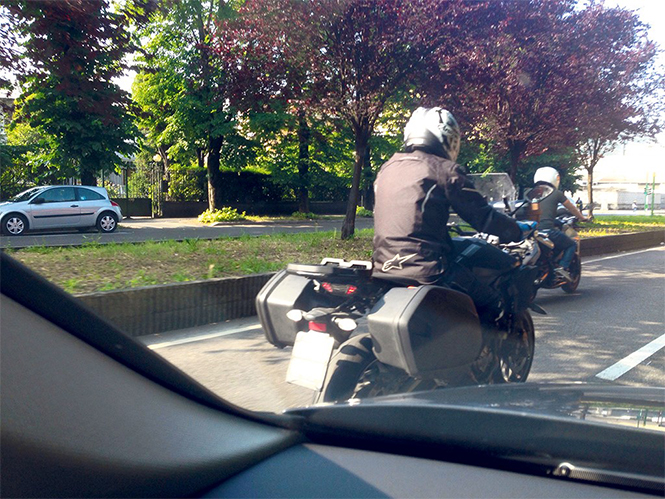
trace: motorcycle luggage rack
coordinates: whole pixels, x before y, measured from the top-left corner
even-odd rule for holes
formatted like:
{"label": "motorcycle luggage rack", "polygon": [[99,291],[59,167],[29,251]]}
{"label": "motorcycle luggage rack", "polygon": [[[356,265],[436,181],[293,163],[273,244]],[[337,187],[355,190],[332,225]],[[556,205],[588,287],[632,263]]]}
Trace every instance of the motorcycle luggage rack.
{"label": "motorcycle luggage rack", "polygon": [[372,263],[368,261],[362,261],[356,260],[348,261],[341,259],[326,258],[319,264],[288,264],[286,270],[287,273],[309,278],[320,279],[331,281],[353,279],[370,279],[372,272]]}

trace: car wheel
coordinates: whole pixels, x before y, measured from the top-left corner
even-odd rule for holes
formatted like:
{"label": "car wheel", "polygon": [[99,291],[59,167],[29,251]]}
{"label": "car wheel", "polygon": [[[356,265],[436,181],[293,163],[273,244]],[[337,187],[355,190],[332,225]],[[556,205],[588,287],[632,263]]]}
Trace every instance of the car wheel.
{"label": "car wheel", "polygon": [[3,219],[2,224],[2,231],[5,235],[14,236],[21,235],[27,230],[28,226],[27,219],[23,215],[19,214],[9,214]]}
{"label": "car wheel", "polygon": [[118,222],[117,215],[111,212],[103,212],[99,217],[96,225],[99,232],[106,233],[110,233],[116,230]]}

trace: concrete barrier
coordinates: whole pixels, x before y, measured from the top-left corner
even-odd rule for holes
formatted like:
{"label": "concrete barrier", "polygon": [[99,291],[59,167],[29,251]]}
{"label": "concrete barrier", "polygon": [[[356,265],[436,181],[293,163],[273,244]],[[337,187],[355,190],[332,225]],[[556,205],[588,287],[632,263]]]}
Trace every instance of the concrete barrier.
{"label": "concrete barrier", "polygon": [[82,302],[100,315],[133,337],[198,326],[255,315],[254,297],[273,274],[269,273],[232,278],[225,278],[174,284],[150,286],[132,289],[77,295]]}
{"label": "concrete barrier", "polygon": [[656,246],[665,243],[665,230],[646,232],[595,237],[581,240],[581,253],[582,257],[647,248]]}
{"label": "concrete barrier", "polygon": [[[251,316],[256,314],[254,298],[273,273],[266,273],[242,277],[214,279],[192,282],[153,286],[124,290],[77,295],[82,302],[102,316],[132,336],[147,335],[171,330],[182,329]],[[605,254],[651,247],[665,243],[665,231],[649,232],[583,239],[581,243],[582,256]]]}

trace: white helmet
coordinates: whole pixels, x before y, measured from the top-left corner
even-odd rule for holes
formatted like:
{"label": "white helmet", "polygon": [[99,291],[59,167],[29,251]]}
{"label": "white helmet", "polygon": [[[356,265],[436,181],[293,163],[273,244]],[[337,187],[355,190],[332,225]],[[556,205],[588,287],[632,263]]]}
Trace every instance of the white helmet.
{"label": "white helmet", "polygon": [[538,184],[540,182],[544,182],[549,184],[558,189],[560,182],[560,174],[555,168],[551,167],[541,167],[535,172],[534,177],[534,184]]}
{"label": "white helmet", "polygon": [[459,152],[461,135],[459,127],[453,115],[448,111],[439,107],[429,108],[420,107],[414,111],[404,129],[404,145],[406,150],[413,149],[423,149],[431,153],[456,161]]}

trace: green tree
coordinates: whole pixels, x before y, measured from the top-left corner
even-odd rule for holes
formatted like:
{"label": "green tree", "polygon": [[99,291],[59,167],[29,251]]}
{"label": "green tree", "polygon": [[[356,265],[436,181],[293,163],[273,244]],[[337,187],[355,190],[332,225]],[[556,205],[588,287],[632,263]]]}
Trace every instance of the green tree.
{"label": "green tree", "polygon": [[211,210],[221,209],[224,186],[221,171],[225,168],[239,169],[254,157],[254,142],[243,137],[238,131],[240,116],[230,102],[228,78],[213,51],[213,34],[219,22],[235,15],[234,4],[221,0],[184,0],[166,4],[152,15],[148,24],[137,33],[142,42],[138,63],[139,73],[134,87],[135,99],[141,110],[142,126],[168,169],[169,158],[178,154],[188,154],[195,159],[198,165],[206,168],[208,179],[208,202]]}
{"label": "green tree", "polygon": [[24,123],[15,123],[7,133],[6,143],[0,145],[0,199],[6,199],[30,187],[43,184],[54,184],[63,183],[68,179],[67,175],[53,164],[43,160],[42,148],[54,147],[50,138],[40,135],[39,131]]}
{"label": "green tree", "polygon": [[107,0],[61,0],[57,2],[38,2],[26,0],[13,0],[6,5],[17,25],[22,43],[22,57],[27,63],[25,72],[17,76],[21,92],[13,122],[29,124],[44,139],[41,143],[41,161],[58,169],[60,177],[78,177],[84,185],[94,185],[98,174],[114,171],[121,162],[119,154],[130,155],[135,149],[133,141],[137,133],[128,110],[130,96],[111,80],[123,72],[122,58],[129,49],[128,18],[124,13],[114,12]]}

